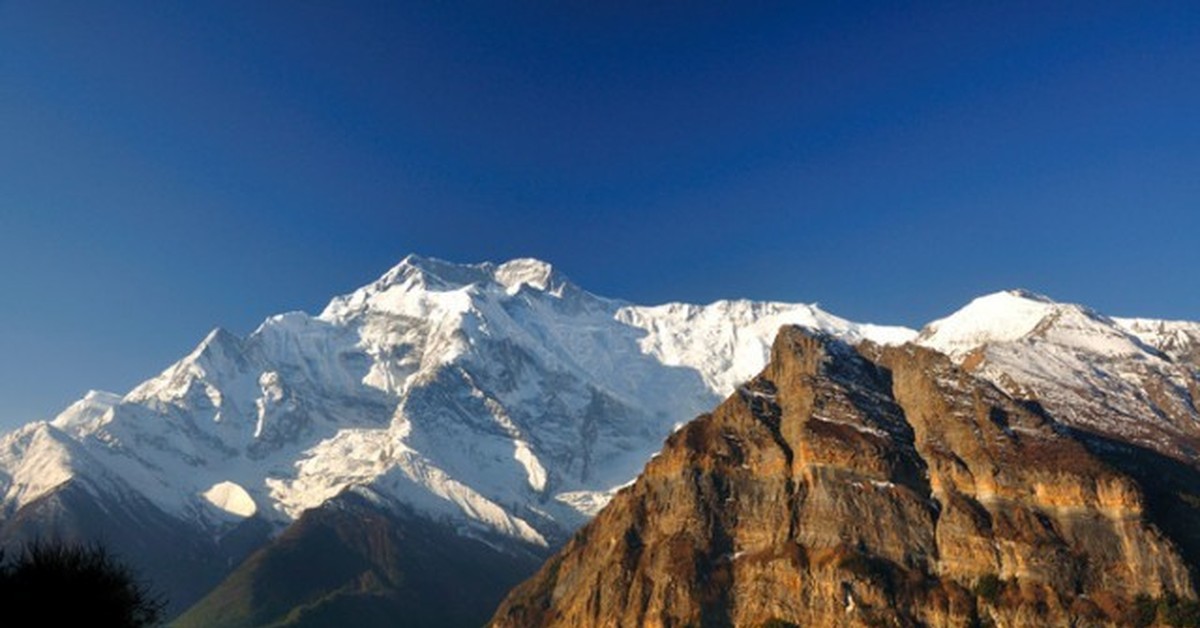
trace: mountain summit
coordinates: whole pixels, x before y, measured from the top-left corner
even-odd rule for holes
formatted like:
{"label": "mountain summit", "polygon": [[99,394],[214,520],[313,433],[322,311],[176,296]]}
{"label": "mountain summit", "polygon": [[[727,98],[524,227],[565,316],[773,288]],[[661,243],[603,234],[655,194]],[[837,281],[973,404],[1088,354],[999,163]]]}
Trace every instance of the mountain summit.
{"label": "mountain summit", "polygon": [[1038,401],[1068,425],[1087,431],[1117,437],[1183,460],[1195,460],[1200,443],[1200,324],[1193,323],[1111,318],[1079,305],[1059,303],[1026,291],[1008,291],[980,297],[948,317],[929,323],[920,333],[915,342],[949,355],[960,365],[1016,397]]}

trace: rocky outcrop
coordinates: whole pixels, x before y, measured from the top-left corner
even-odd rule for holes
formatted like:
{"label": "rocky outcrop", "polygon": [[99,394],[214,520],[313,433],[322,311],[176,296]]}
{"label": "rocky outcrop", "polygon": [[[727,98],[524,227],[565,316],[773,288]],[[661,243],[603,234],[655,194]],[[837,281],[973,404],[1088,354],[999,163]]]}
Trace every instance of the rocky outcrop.
{"label": "rocky outcrop", "polygon": [[792,327],[781,330],[765,370],[714,410],[675,432],[636,483],[625,489],[532,578],[512,592],[494,616],[493,626],[759,626],[764,624],[841,626],[918,625],[1124,625],[1138,596],[1191,599],[1195,594],[1184,543],[1165,530],[1192,530],[1196,525],[1161,525],[1162,504],[1129,469],[1146,467],[1105,456],[1105,444],[1076,435],[1031,402],[1019,401],[957,367],[940,353],[911,345],[886,349],[867,344],[854,348],[824,335]]}

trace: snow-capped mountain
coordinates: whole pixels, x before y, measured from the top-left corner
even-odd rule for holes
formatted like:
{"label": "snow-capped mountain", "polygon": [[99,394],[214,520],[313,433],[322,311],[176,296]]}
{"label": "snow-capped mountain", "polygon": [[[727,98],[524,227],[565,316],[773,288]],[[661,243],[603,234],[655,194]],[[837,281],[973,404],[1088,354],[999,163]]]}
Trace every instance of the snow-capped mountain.
{"label": "snow-capped mountain", "polygon": [[1088,432],[1116,438],[1195,463],[1200,439],[1200,323],[1111,318],[1079,305],[1057,303],[1043,296],[1024,291],[1009,291],[982,296],[948,317],[927,324],[915,342],[942,352],[1012,395],[1034,401],[1046,407],[1057,420]]}
{"label": "snow-capped mountain", "polygon": [[75,479],[103,496],[134,495],[196,528],[218,536],[252,516],[280,527],[349,488],[382,503],[400,503],[468,530],[498,533],[543,546],[562,537],[602,506],[615,489],[633,479],[672,428],[705,410],[762,367],[776,330],[783,324],[802,324],[854,341],[904,342],[916,333],[902,328],[854,324],[807,305],[724,301],[705,306],[678,304],[642,307],[591,295],[541,261],[523,259],[501,264],[460,265],[411,256],[370,285],[333,300],[317,317],[295,312],[271,317],[245,339],[216,329],[189,355],[123,396],[92,392],[51,421],[29,424],[0,442],[0,491],[7,516]]}
{"label": "snow-capped mountain", "polygon": [[[372,503],[397,529],[427,530],[429,538],[449,538],[428,523],[490,550],[500,576],[488,585],[496,597],[526,574],[541,548],[552,548],[605,505],[616,490],[632,481],[675,428],[710,408],[763,368],[776,333],[783,324],[807,327],[845,341],[893,345],[913,341],[939,351],[1016,396],[1044,405],[1055,419],[1082,430],[1137,444],[1193,463],[1200,440],[1200,323],[1113,318],[1022,291],[989,294],[921,330],[853,323],[809,305],[739,301],[645,307],[592,295],[537,259],[464,265],[411,256],[371,284],[332,300],[319,315],[294,312],[271,317],[245,338],[215,329],[190,354],[124,395],[91,392],[50,421],[31,423],[0,438],[0,545],[50,532],[109,541],[165,586],[179,612],[210,590],[253,549],[262,547],[240,580],[232,577],[195,618],[202,625],[232,596],[253,599],[245,588],[295,560],[294,543],[319,556],[331,530],[383,578],[392,555],[370,555],[374,531],[352,528],[359,512]],[[286,547],[267,540],[286,528],[292,531]],[[330,582],[366,582],[353,569]],[[363,589],[399,591],[395,582]],[[460,558],[464,548],[444,548]]]}

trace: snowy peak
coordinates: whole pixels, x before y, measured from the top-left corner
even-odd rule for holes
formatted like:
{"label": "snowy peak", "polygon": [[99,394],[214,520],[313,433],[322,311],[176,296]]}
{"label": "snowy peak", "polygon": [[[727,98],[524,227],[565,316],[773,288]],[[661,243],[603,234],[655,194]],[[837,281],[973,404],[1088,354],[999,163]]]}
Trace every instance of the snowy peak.
{"label": "snowy peak", "polygon": [[978,297],[951,315],[927,324],[918,337],[918,342],[953,356],[963,354],[985,344],[1018,340],[1032,333],[1049,316],[1055,311],[1057,304],[1047,298],[1022,290],[1010,290]]}
{"label": "snowy peak", "polygon": [[242,359],[244,349],[242,340],[230,332],[219,327],[212,330],[185,360],[206,368],[221,368],[228,364],[237,362]]}
{"label": "snowy peak", "polygon": [[425,288],[433,290],[452,290],[468,285],[485,282],[490,278],[489,264],[458,264],[434,258],[410,255],[382,276],[376,284],[387,287],[408,282],[418,283]]}
{"label": "snowy peak", "polygon": [[518,258],[498,265],[488,262],[476,264],[459,264],[434,258],[409,255],[368,288],[383,291],[398,285],[415,286],[434,291],[451,291],[475,285],[497,284],[511,293],[526,285],[540,291],[554,291],[569,283],[566,277],[554,269],[551,264],[534,258]]}
{"label": "snowy peak", "polygon": [[919,334],[917,342],[958,359],[982,347],[995,344],[1023,341],[1043,341],[1078,350],[1109,356],[1139,354],[1145,349],[1138,340],[1130,335],[1111,319],[1079,305],[1060,303],[1042,295],[1023,290],[1010,290],[978,297],[950,316],[930,323]]}
{"label": "snowy peak", "polygon": [[198,394],[208,395],[215,405],[219,405],[219,388],[231,378],[242,374],[252,368],[246,356],[244,341],[228,331],[217,327],[207,335],[190,354],[166,369],[156,377],[141,384],[128,394],[126,399],[135,402],[143,402],[154,399],[164,402],[173,402]]}
{"label": "snowy peak", "polygon": [[1043,294],[1022,288],[1015,288],[985,295],[978,298],[998,297],[1002,295],[1015,299],[1045,303],[1051,305],[1058,304],[1055,300]]}
{"label": "snowy peak", "polygon": [[548,263],[530,258],[515,259],[499,265],[488,262],[476,264],[457,264],[433,258],[410,255],[374,282],[349,294],[334,298],[318,318],[332,322],[345,321],[368,312],[373,312],[421,318],[428,317],[432,311],[466,311],[475,295],[491,293],[514,295],[526,288],[554,297],[563,297],[570,293],[586,294]]}
{"label": "snowy peak", "polygon": [[46,422],[35,422],[22,427],[0,439],[0,490],[4,498],[0,502],[0,513],[10,514],[28,503],[78,476],[82,476],[91,483],[102,483],[106,481],[106,475],[79,443],[67,434]]}
{"label": "snowy peak", "polygon": [[64,430],[77,430],[90,431],[103,422],[111,409],[121,401],[121,396],[103,391],[91,390],[86,393],[84,397],[74,403],[56,417],[51,423],[54,427]]}
{"label": "snowy peak", "polygon": [[548,263],[533,258],[519,258],[502,264],[496,268],[492,275],[495,281],[504,286],[509,293],[514,293],[524,286],[558,295],[561,295],[563,289],[571,284],[567,278],[557,271]]}
{"label": "snowy peak", "polygon": [[1200,372],[1197,365],[1200,354],[1200,325],[1138,319],[1113,319],[1078,305],[1060,303],[1021,290],[991,294],[978,298],[950,316],[926,325],[916,342],[946,354],[967,369],[1017,397],[1036,400],[1059,420],[1073,427],[1135,443],[1182,460],[1193,459],[1200,446]]}

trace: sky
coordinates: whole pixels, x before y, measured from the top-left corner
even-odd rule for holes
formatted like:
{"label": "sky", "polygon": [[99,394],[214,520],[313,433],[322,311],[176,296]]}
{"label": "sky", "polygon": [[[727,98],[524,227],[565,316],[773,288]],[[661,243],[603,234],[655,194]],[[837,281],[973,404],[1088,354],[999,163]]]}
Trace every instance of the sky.
{"label": "sky", "polygon": [[119,3],[0,0],[0,429],[53,415],[91,388],[124,392],[183,356],[217,325],[244,336],[268,315],[291,310],[319,311],[330,298],[369,282],[411,252],[465,263],[533,256],[549,261],[589,291],[641,303],[745,298],[808,302],[853,320],[920,326],[987,292],[1019,286],[1112,314],[1200,320],[1200,246],[1200,3],[1184,2],[733,3],[677,2],[171,2],[131,0]]}

